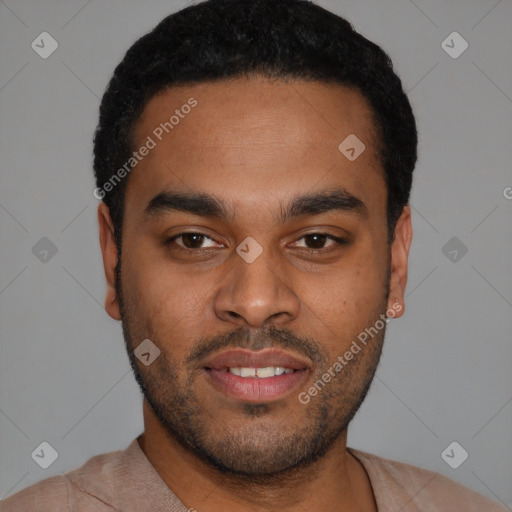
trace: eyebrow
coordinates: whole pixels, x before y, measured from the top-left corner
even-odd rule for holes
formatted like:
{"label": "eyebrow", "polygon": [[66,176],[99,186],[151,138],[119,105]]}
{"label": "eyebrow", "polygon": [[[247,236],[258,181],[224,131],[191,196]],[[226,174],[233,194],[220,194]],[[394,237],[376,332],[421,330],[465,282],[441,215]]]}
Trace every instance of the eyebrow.
{"label": "eyebrow", "polygon": [[[362,218],[368,218],[368,209],[364,202],[343,188],[332,189],[309,194],[301,195],[291,199],[286,206],[282,206],[278,222],[283,223],[299,217],[317,215],[334,211],[347,213],[356,215]],[[230,222],[233,218],[233,212],[228,210],[224,202],[211,195],[203,193],[198,194],[190,193],[177,193],[165,191],[158,194],[151,199],[144,211],[145,218],[154,218],[172,211],[184,212],[196,215],[219,220],[225,222]]]}

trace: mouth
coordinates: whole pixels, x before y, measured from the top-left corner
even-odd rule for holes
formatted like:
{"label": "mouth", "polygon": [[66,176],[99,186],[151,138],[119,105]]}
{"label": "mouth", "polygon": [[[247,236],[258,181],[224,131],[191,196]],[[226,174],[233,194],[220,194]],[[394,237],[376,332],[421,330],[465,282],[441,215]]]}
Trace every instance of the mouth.
{"label": "mouth", "polygon": [[239,349],[222,353],[206,361],[203,366],[210,383],[216,390],[232,398],[251,403],[260,403],[269,402],[284,398],[298,388],[308,376],[311,370],[311,362],[282,351],[273,349],[267,349],[256,352]]}

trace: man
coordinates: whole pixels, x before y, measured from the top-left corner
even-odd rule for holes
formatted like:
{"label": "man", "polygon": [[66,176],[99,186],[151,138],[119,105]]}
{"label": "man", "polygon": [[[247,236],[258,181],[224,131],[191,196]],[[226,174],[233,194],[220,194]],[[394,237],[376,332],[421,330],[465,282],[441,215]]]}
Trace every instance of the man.
{"label": "man", "polygon": [[129,359],[144,396],[144,432],[124,450],[96,456],[75,471],[42,481],[3,501],[1,511],[242,511],[501,511],[505,508],[437,474],[346,447],[347,428],[366,395],[378,365],[387,322],[403,314],[408,255],[412,237],[409,198],[417,146],[416,126],[410,105],[384,51],[355,32],[346,21],[313,4],[299,0],[210,0],[171,15],[133,45],[117,68],[103,98],[94,149],[101,248],[108,287],[105,306],[109,316],[122,322]]}

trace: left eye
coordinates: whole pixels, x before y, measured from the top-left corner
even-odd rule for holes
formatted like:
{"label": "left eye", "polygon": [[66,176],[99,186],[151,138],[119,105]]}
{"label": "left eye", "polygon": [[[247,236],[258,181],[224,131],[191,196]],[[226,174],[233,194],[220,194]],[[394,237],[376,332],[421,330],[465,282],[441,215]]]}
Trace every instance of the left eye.
{"label": "left eye", "polygon": [[325,244],[329,240],[334,242],[327,246],[328,247],[338,244],[339,245],[343,244],[344,240],[341,238],[330,235],[323,233],[313,233],[302,236],[299,240],[304,240],[306,244],[298,247],[303,247],[314,250],[323,249]]}

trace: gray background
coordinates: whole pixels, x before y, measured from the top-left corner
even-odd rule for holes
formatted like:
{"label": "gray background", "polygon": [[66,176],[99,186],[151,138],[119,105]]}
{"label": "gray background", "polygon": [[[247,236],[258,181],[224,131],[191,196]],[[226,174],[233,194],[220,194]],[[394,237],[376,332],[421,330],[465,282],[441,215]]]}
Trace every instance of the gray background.
{"label": "gray background", "polygon": [[[382,361],[367,400],[350,428],[350,446],[439,472],[512,507],[512,406],[511,337],[512,319],[511,236],[512,190],[512,72],[512,2],[508,0],[398,0],[350,1],[334,0],[321,4],[349,19],[359,31],[390,53],[414,107],[420,134],[419,159],[412,196],[414,233],[405,316],[389,326]],[[0,193],[0,350],[0,497],[5,497],[38,480],[74,468],[95,454],[125,447],[142,429],[141,397],[131,373],[123,345],[121,325],[108,317],[103,308],[105,286],[99,247],[91,165],[92,139],[100,98],[114,68],[130,45],[168,14],[186,5],[186,1],[65,1],[6,0],[0,3],[0,119],[1,188]],[[44,440],[58,450],[59,458],[45,471],[32,460],[31,452]],[[469,452],[469,458],[456,470],[446,465],[440,453],[454,440]],[[60,46],[48,59],[42,59],[30,46],[42,31],[50,32]],[[452,31],[458,31],[470,46],[458,59],[451,58],[440,45]],[[36,258],[31,249],[44,236],[56,245],[58,252],[45,263]],[[467,254],[454,263],[441,250],[454,235],[468,248]]]}

